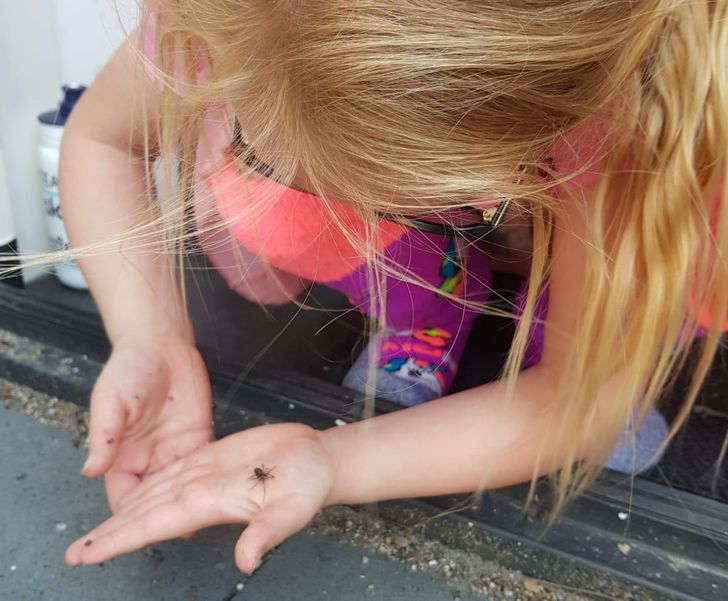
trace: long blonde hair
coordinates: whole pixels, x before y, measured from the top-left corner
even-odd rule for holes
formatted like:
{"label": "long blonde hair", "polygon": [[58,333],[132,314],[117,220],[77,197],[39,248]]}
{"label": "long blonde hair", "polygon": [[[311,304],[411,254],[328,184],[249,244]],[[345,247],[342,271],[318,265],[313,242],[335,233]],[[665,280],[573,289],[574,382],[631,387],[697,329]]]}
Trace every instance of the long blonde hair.
{"label": "long blonde hair", "polygon": [[[606,146],[605,169],[588,210],[586,295],[578,313],[579,335],[572,343],[552,410],[594,429],[597,442],[583,458],[575,442],[567,451],[557,484],[557,509],[595,477],[637,406],[637,424],[686,362],[698,326],[698,307],[712,306],[712,322],[706,326],[694,364],[692,383],[672,432],[685,420],[715,353],[728,307],[728,276],[724,254],[728,246],[728,186],[722,177],[728,169],[728,3],[723,0],[561,0],[547,3],[530,0],[470,0],[325,2],[238,0],[155,0],[147,7],[157,26],[155,71],[165,85],[159,134],[161,153],[181,156],[183,189],[191,186],[195,147],[206,106],[217,103],[229,106],[232,114],[245,116],[251,146],[276,149],[269,158],[283,181],[302,171],[317,194],[335,188],[337,200],[350,204],[373,224],[375,211],[405,214],[414,211],[440,211],[494,195],[522,199],[532,213],[533,247],[528,295],[504,374],[512,386],[522,365],[538,294],[548,283],[553,225],[560,209],[552,190],[578,173],[555,173],[549,162],[549,150],[581,123],[609,112],[612,122]],[[594,402],[601,387],[617,370],[625,370],[624,386],[607,412]],[[206,65],[205,81],[197,82],[201,51]],[[710,220],[716,196],[722,199],[711,230]],[[173,210],[177,216],[188,215],[178,202]],[[624,154],[631,156],[630,168],[624,169]]]}

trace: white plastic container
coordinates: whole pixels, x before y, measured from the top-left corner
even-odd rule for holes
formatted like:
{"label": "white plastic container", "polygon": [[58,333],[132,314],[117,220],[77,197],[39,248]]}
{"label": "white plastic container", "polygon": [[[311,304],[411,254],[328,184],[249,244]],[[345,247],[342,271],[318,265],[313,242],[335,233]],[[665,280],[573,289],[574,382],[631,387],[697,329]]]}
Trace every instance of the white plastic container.
{"label": "white plastic container", "polygon": [[[58,110],[45,113],[39,116],[40,128],[38,155],[43,201],[47,219],[47,226],[53,250],[63,250],[69,248],[69,240],[63,223],[58,188],[58,171],[60,146],[66,121],[75,103],[86,88],[78,85],[63,86],[64,98]],[[81,290],[87,290],[88,286],[76,262],[72,260],[56,263],[55,272],[59,280],[68,287]]]}

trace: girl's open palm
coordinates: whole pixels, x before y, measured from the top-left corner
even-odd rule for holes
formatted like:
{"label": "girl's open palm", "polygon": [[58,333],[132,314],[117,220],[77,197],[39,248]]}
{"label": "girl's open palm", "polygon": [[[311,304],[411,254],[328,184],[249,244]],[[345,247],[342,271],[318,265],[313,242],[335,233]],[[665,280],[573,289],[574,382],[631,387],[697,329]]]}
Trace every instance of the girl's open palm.
{"label": "girl's open palm", "polygon": [[193,530],[220,524],[248,523],[236,546],[235,559],[240,570],[252,573],[266,552],[305,526],[326,502],[334,483],[334,466],[318,432],[304,425],[287,423],[263,426],[240,432],[209,444],[152,475],[121,499],[115,515],[70,546],[66,552],[66,562],[72,566],[98,563],[156,542],[181,536]]}
{"label": "girl's open palm", "polygon": [[105,476],[107,496],[113,512],[117,510],[119,499],[139,485],[145,477],[198,448],[211,440],[211,390],[205,366],[196,348],[185,340],[174,338],[148,341],[134,340],[118,342],[96,383],[92,394],[89,433],[89,456],[82,473],[89,477]]}

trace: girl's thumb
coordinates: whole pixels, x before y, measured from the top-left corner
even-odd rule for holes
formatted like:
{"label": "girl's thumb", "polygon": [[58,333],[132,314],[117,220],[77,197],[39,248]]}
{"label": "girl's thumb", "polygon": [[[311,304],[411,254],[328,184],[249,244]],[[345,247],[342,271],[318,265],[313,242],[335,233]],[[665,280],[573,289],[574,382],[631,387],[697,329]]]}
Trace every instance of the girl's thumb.
{"label": "girl's thumb", "polygon": [[99,396],[95,390],[91,402],[91,408],[89,424],[89,451],[87,459],[82,469],[82,474],[87,477],[94,478],[103,475],[114,462],[123,432],[124,420],[124,412],[121,401],[117,396]]}
{"label": "girl's thumb", "polygon": [[235,552],[235,560],[239,569],[246,573],[251,573],[258,568],[264,555],[287,538],[302,529],[312,518],[313,514],[301,511],[301,507],[293,503],[279,502],[268,506],[252,519],[241,535],[236,545]]}

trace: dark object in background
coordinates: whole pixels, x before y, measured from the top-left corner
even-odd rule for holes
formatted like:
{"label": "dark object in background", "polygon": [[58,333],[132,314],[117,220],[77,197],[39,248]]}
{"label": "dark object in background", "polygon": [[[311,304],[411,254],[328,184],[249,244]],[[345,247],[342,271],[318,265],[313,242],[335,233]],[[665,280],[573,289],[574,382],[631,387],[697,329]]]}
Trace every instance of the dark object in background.
{"label": "dark object in background", "polygon": [[[6,175],[3,157],[2,150],[0,147],[0,270],[9,267],[16,267],[19,265],[17,257],[18,252],[16,235],[13,217],[13,213],[8,186],[6,182]],[[22,274],[19,270],[6,277],[0,279],[0,281],[21,288],[24,286]]]}
{"label": "dark object in background", "polygon": [[87,88],[79,84],[62,85],[63,97],[57,109],[40,114],[38,120],[42,123],[47,125],[64,126],[73,108]]}
{"label": "dark object in background", "polygon": [[[17,240],[14,238],[7,243],[0,245],[0,270],[10,267],[15,267],[19,266]],[[25,288],[22,271],[18,269],[8,276],[0,278],[0,283],[2,283],[20,288]]]}

